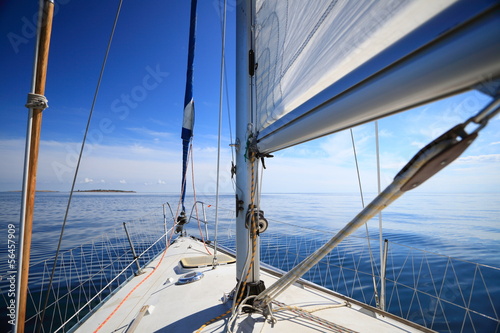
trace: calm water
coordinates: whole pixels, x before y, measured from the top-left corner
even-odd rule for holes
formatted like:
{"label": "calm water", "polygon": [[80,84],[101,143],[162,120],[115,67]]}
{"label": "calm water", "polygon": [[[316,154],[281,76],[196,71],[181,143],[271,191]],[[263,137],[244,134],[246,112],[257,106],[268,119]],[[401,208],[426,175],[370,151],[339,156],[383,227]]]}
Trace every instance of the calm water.
{"label": "calm water", "polygon": [[[429,194],[409,193],[383,212],[384,237],[393,242],[453,257],[459,259],[496,267],[500,267],[500,194]],[[96,236],[122,227],[122,223],[136,219],[151,211],[160,211],[163,202],[177,203],[179,197],[174,195],[127,193],[75,193],[63,241],[63,249],[70,249],[90,241]],[[326,230],[333,233],[341,229],[361,208],[359,194],[267,194],[262,196],[261,206],[271,223],[266,236],[292,234],[291,228],[281,222],[299,225],[306,228]],[[54,255],[68,197],[67,193],[37,193],[31,262],[38,262]],[[0,191],[0,244],[7,244],[8,224],[18,224],[20,193]],[[4,276],[8,270],[7,246],[1,246],[0,251],[0,275]],[[378,251],[378,217],[369,223],[369,236],[376,241],[371,245]],[[220,207],[233,210],[234,200],[232,195],[221,197]],[[219,230],[221,239],[233,232],[226,222]],[[8,319],[2,310],[0,321],[0,331],[4,331],[9,327],[5,325]],[[361,227],[354,235],[366,238],[366,229]],[[211,204],[215,203],[214,197],[197,198]],[[493,299],[495,310],[500,313],[500,300]],[[497,275],[485,275],[483,279],[497,279]],[[493,332],[499,329],[495,326],[485,328]],[[499,285],[494,281],[486,281],[488,285]],[[284,238],[278,237],[273,242],[280,243]],[[271,263],[275,258],[266,257],[265,260]],[[322,242],[312,233],[310,238]],[[407,259],[402,255],[400,266]],[[368,194],[364,202],[371,199]],[[4,294],[1,302],[6,299]]]}

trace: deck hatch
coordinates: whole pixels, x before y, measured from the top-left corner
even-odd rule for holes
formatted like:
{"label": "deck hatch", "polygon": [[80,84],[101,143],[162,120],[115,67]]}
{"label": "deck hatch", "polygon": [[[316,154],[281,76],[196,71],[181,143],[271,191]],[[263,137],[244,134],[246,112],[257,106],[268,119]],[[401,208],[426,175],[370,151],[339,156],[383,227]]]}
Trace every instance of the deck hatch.
{"label": "deck hatch", "polygon": [[[204,256],[186,257],[181,259],[180,262],[183,268],[200,268],[214,265],[213,264],[213,256],[209,255]],[[221,265],[233,263],[237,260],[235,258],[228,255],[222,254],[218,254],[217,259],[217,264]]]}
{"label": "deck hatch", "polygon": [[193,272],[186,274],[179,278],[178,282],[175,284],[180,285],[188,284],[194,282],[195,282],[203,278],[204,274],[201,272]]}

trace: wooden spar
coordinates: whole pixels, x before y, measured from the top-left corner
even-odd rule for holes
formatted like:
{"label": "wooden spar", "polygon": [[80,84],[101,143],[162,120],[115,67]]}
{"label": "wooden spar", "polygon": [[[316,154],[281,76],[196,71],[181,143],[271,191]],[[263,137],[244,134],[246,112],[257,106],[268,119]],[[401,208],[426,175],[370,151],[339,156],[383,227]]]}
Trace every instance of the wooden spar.
{"label": "wooden spar", "polygon": [[[37,167],[42,117],[42,113],[43,109],[33,109],[31,117],[31,138],[29,143],[29,163],[27,167],[28,172],[25,191],[26,195],[24,226],[21,226],[22,252],[22,257],[20,260],[20,273],[19,288],[16,323],[16,332],[20,333],[24,332],[24,325],[26,317],[27,291],[32,233],[33,217],[35,199]],[[41,95],[44,95],[48,62],[48,57],[54,10],[54,2],[51,0],[45,0],[41,11],[42,19],[39,21],[41,25],[39,29],[38,48],[35,73],[33,93]]]}

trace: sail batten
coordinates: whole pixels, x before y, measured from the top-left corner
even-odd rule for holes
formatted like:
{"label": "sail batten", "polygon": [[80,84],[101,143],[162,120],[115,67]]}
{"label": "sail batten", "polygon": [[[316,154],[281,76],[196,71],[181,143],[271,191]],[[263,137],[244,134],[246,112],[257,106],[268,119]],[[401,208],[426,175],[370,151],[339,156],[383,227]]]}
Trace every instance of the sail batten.
{"label": "sail batten", "polygon": [[[464,90],[488,76],[500,74],[500,64],[497,58],[499,42],[495,34],[499,32],[498,11],[493,1],[478,1],[473,4],[450,1],[423,2],[419,1],[362,3],[336,1],[314,2],[315,8],[304,7],[295,18],[282,3],[271,5],[260,0],[257,4],[256,35],[256,51],[258,66],[256,73],[256,92],[259,139],[259,151],[271,152],[350,127]],[[294,25],[302,23],[301,15],[316,17],[316,24],[310,24],[301,36],[297,36]],[[481,63],[469,66],[470,61]],[[383,87],[369,87],[375,84]],[[346,106],[346,98],[351,100]],[[472,43],[468,49],[466,43]]]}

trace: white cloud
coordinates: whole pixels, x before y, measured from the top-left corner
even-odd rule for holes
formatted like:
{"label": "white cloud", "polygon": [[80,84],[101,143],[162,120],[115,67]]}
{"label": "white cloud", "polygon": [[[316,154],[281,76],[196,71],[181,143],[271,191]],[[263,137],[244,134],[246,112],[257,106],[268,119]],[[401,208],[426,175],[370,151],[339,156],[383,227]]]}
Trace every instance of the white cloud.
{"label": "white cloud", "polygon": [[172,138],[174,134],[167,132],[161,132],[152,130],[142,127],[140,128],[125,128],[128,130],[140,135],[148,137],[159,138]]}
{"label": "white cloud", "polygon": [[427,145],[427,143],[426,142],[418,141],[413,141],[409,144],[412,146],[416,147],[420,149]]}
{"label": "white cloud", "polygon": [[[81,189],[89,189],[84,185],[106,184],[106,188],[113,189],[123,189],[139,191],[156,191],[177,192],[180,188],[180,184],[182,160],[182,147],[180,143],[166,148],[138,144],[130,146],[116,146],[95,144],[84,154],[79,172]],[[79,145],[73,142],[58,142],[41,140],[40,155],[37,180],[39,184],[43,184],[43,189],[66,191],[70,189],[77,161]],[[0,140],[0,190],[17,190],[21,188],[24,151],[24,140]],[[208,193],[212,194],[215,190],[216,178],[216,148],[208,145],[197,145],[193,154],[194,162],[196,189],[199,194]],[[231,153],[229,148],[223,148],[221,152],[221,167],[227,175],[222,176],[221,192],[231,192],[233,188],[229,173]],[[192,191],[190,166],[188,180],[188,191]]]}
{"label": "white cloud", "polygon": [[490,154],[486,155],[482,155],[470,156],[461,157],[456,160],[456,163],[461,164],[466,164],[471,165],[469,164],[488,163],[499,163],[500,161],[500,154]]}
{"label": "white cloud", "polygon": [[[133,143],[111,145],[95,144],[87,146],[79,173],[92,182],[81,182],[82,186],[94,186],[98,183],[106,184],[105,188],[144,191],[176,192],[180,189],[182,145],[179,140],[172,144],[164,144],[168,133],[154,137],[155,132],[139,129],[153,136],[147,141],[138,140]],[[358,185],[351,139],[349,131],[344,131],[321,139],[274,153],[275,157],[266,160],[267,169],[263,174],[263,192],[358,192]],[[420,187],[421,191],[469,191],[498,190],[500,186],[500,151],[499,130],[500,122],[491,122],[465,154]],[[428,136],[451,127],[449,122],[442,126],[433,110],[429,109],[406,117],[399,116],[400,125],[385,120],[379,121],[380,153],[382,187],[386,186],[415,153],[428,142]],[[73,142],[45,141],[41,142],[38,178],[39,184],[43,184],[43,189],[69,190],[76,164],[80,144]],[[377,185],[374,124],[367,124],[353,129],[364,192],[376,191]],[[199,137],[195,142],[193,154],[197,194],[214,194],[216,183],[216,155],[215,141]],[[24,140],[0,140],[0,190],[15,190],[21,187],[24,151]],[[230,150],[223,142],[222,159],[221,192],[232,192],[233,184],[229,173],[231,154]],[[190,166],[187,189],[192,191]],[[419,129],[426,126],[430,127],[423,132]],[[414,123],[419,116],[421,124]],[[157,142],[162,142],[161,148]]]}

